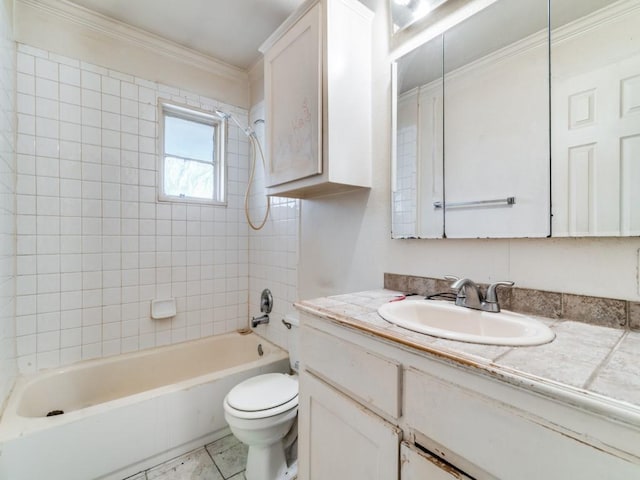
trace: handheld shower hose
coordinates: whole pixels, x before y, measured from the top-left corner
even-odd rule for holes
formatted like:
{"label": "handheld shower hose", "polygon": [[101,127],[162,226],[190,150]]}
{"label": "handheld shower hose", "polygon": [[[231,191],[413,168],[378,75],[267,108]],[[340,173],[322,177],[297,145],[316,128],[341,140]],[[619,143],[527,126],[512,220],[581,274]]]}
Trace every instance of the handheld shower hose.
{"label": "handheld shower hose", "polygon": [[266,223],[270,212],[270,197],[267,196],[267,201],[265,213],[262,220],[258,225],[254,224],[250,217],[249,208],[249,203],[251,188],[255,175],[256,157],[258,152],[260,154],[263,170],[266,171],[266,164],[263,151],[254,130],[247,126],[246,128],[241,125],[232,114],[216,109],[215,113],[225,121],[232,120],[244,134],[248,137],[251,147],[251,160],[250,173],[246,190],[245,191],[244,205],[245,217],[250,227],[255,231],[262,229]]}
{"label": "handheld shower hose", "polygon": [[266,208],[264,216],[260,224],[257,225],[252,222],[249,212],[249,202],[251,187],[252,186],[255,174],[256,158],[256,151],[259,152],[262,162],[263,170],[266,171],[266,163],[264,157],[263,151],[257,138],[253,130],[248,136],[250,141],[252,154],[251,155],[251,162],[250,173],[246,190],[245,195],[244,207],[246,220],[251,228],[256,231],[262,229],[266,223],[270,212],[270,197],[266,196]]}

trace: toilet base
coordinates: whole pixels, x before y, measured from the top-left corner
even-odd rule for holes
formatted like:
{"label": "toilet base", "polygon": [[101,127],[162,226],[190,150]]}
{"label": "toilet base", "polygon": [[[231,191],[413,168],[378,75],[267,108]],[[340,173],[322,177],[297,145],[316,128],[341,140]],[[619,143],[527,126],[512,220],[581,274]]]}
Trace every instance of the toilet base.
{"label": "toilet base", "polygon": [[245,474],[246,480],[290,480],[296,478],[297,474],[297,460],[288,467],[285,457],[283,442],[279,441],[269,446],[261,446],[255,445],[249,447]]}

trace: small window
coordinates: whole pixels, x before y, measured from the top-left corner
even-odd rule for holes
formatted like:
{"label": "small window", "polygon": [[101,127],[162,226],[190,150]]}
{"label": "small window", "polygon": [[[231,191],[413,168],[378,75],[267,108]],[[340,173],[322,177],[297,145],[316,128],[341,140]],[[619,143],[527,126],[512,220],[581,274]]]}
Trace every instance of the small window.
{"label": "small window", "polygon": [[159,196],[159,200],[207,203],[225,203],[224,172],[225,123],[216,116],[202,111],[161,101],[161,146]]}

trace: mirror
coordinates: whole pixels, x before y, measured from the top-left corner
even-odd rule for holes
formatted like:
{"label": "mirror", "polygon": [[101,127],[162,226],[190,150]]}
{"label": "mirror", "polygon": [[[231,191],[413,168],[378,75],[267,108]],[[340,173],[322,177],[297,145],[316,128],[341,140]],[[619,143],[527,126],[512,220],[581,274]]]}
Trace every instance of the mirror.
{"label": "mirror", "polygon": [[[640,107],[640,10],[637,0],[551,0],[549,13],[546,0],[500,0],[395,62],[394,128],[392,233],[394,238],[488,238],[513,237],[640,235]],[[441,73],[440,81],[428,74],[419,85],[407,77],[422,63]],[[410,144],[407,126],[408,118],[414,118],[415,142]],[[415,157],[414,178],[410,178],[410,156]],[[432,54],[441,42],[442,56],[436,59]],[[411,88],[417,98],[415,105],[409,100]]]}
{"label": "mirror", "polygon": [[447,1],[448,0],[389,0],[391,23],[391,32],[394,34],[418,22]]}
{"label": "mirror", "polygon": [[394,238],[544,237],[550,234],[550,194],[548,82],[548,20],[546,0],[499,0],[425,44],[398,59],[395,66],[397,92],[394,92],[396,120],[392,230]]}
{"label": "mirror", "polygon": [[433,204],[443,200],[443,95],[443,37],[439,36],[402,57],[396,62],[393,88],[397,102],[393,121],[395,125],[395,152],[392,171],[392,231],[395,238],[441,238],[443,234],[443,209],[434,209]]}
{"label": "mirror", "polygon": [[638,1],[584,0],[553,0],[551,12],[552,110],[552,148],[553,236],[640,236],[640,5]]}

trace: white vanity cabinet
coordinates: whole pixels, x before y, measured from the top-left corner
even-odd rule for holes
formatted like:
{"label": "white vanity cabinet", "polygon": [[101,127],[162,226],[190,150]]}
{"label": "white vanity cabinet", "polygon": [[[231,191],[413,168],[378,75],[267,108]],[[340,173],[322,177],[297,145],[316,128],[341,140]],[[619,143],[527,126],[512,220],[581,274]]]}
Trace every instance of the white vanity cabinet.
{"label": "white vanity cabinet", "polygon": [[299,463],[301,480],[367,479],[404,480],[498,479],[505,480],[561,480],[577,478],[584,480],[617,480],[640,479],[640,423],[637,412],[609,399],[585,395],[573,388],[528,377],[492,371],[463,358],[458,361],[444,354],[421,352],[409,346],[326,319],[302,313],[301,352]]}
{"label": "white vanity cabinet", "polygon": [[[301,358],[299,411],[299,480],[397,480],[399,468],[399,447],[402,431],[394,424],[393,416],[399,416],[398,392],[401,372],[398,362],[371,353],[357,346],[311,328],[303,327],[301,331]],[[383,413],[390,421],[375,413],[374,410]],[[391,401],[386,395],[392,392]]]}
{"label": "white vanity cabinet", "polygon": [[267,159],[266,186],[269,195],[299,198],[308,198],[371,186],[371,28],[373,13],[357,0],[307,0],[260,48],[264,58],[266,118],[266,155]]}
{"label": "white vanity cabinet", "polygon": [[299,465],[299,480],[335,480],[339,479],[360,480],[396,480],[398,476],[398,447],[400,440],[400,430],[310,373],[305,371],[300,375],[299,422],[299,458],[305,458]]}

